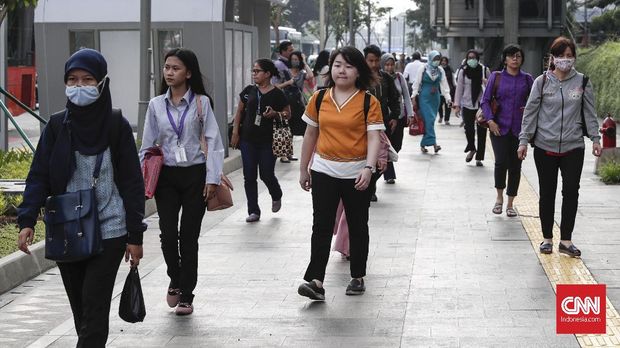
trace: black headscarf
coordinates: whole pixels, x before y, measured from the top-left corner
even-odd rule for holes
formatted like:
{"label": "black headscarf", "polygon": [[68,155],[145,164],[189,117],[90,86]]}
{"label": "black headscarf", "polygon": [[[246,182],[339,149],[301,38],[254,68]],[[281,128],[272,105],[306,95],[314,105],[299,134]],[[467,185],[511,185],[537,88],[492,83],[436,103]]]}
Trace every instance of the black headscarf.
{"label": "black headscarf", "polygon": [[463,69],[465,74],[471,81],[471,95],[472,105],[475,105],[476,100],[477,100],[482,88],[482,83],[483,73],[482,66],[479,61],[479,55],[475,50],[471,50],[467,53],[475,53],[478,61],[476,68],[471,68],[467,63],[467,58]]}
{"label": "black headscarf", "polygon": [[99,85],[100,97],[90,105],[79,106],[67,100],[66,107],[67,113],[57,137],[52,151],[50,165],[50,178],[54,187],[58,190],[64,190],[75,168],[75,161],[74,152],[78,151],[84,155],[96,155],[106,150],[110,144],[110,128],[112,113],[112,106],[109,85],[109,79],[107,75],[107,64],[104,58],[98,51],[91,49],[83,49],[74,53],[66,62],[64,78],[66,84],[68,75],[71,70],[80,69],[88,72],[99,82],[103,82]]}

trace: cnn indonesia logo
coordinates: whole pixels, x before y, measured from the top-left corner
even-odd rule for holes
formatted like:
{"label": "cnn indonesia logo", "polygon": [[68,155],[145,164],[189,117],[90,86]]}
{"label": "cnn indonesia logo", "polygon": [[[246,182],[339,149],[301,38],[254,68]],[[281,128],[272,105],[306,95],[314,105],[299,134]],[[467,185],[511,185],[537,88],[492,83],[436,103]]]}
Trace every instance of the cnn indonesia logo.
{"label": "cnn indonesia logo", "polygon": [[577,285],[567,285],[557,284],[556,311],[556,334],[606,334],[606,285],[602,284],[588,285],[583,284]]}

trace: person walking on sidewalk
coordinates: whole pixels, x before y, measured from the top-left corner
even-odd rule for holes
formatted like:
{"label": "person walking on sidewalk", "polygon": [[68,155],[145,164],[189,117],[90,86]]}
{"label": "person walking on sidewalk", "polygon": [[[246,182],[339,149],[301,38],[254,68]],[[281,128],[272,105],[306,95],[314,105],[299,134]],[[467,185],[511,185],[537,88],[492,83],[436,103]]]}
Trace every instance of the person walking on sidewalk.
{"label": "person walking on sidewalk", "polygon": [[315,87],[315,91],[328,87],[326,85],[328,79],[329,71],[329,63],[330,53],[326,50],[322,50],[318,55],[313,69],[313,73],[316,80]]}
{"label": "person walking on sidewalk", "polygon": [[[191,50],[183,48],[174,48],[165,55],[162,80],[159,95],[150,100],[145,120],[142,145],[140,155],[142,161],[148,148],[156,145],[160,146],[164,155],[164,165],[160,174],[155,194],[155,199],[159,216],[160,238],[162,251],[170,280],[167,292],[167,302],[177,315],[187,315],[193,313],[194,290],[197,283],[198,253],[198,240],[207,200],[213,197],[216,187],[220,182],[223,168],[224,150],[210,97],[206,93],[197,57]],[[206,138],[208,153],[204,154],[201,149],[201,137]],[[198,113],[198,102],[204,112],[204,121]],[[179,229],[179,213],[182,209],[181,220]]]}
{"label": "person walking on sidewalk", "polygon": [[305,63],[301,51],[295,51],[291,53],[290,58],[291,69],[290,70],[294,84],[290,88],[297,88],[298,92],[298,97],[294,99],[289,100],[291,112],[290,125],[293,136],[303,136],[305,132],[306,124],[302,119],[302,116],[305,110],[306,102],[306,98],[303,93],[304,89],[304,85],[306,81],[310,81],[314,78],[312,72]]}
{"label": "person walking on sidewalk", "polygon": [[[487,129],[476,123],[476,117],[486,84],[485,68],[479,61],[479,53],[474,49],[467,51],[466,64],[459,71],[457,79],[457,84],[454,107],[456,113],[462,112],[467,142],[467,145],[464,151],[467,155],[465,160],[468,164],[476,154],[476,166],[482,166],[485,154],[487,135]],[[474,142],[477,134],[477,146]]]}
{"label": "person walking on sidewalk", "polygon": [[[402,129],[399,125],[400,116],[401,116],[399,95],[393,77],[380,69],[381,52],[379,47],[375,45],[370,45],[363,49],[366,62],[372,72],[375,82],[369,87],[368,91],[378,99],[380,103],[384,122],[386,135],[391,138],[392,134],[398,138],[398,129],[401,128],[400,135],[402,143]],[[382,173],[377,171],[373,174],[371,183],[369,188],[371,195],[371,202],[376,202],[378,199],[376,195],[376,184]]]}
{"label": "person walking on sidewalk", "polygon": [[549,69],[536,79],[525,108],[519,140],[518,155],[522,161],[527,155],[527,143],[533,141],[534,157],[539,179],[539,213],[544,240],[540,246],[540,253],[548,254],[552,252],[553,231],[558,172],[562,174],[562,207],[560,228],[561,238],[558,248],[559,252],[573,257],[581,256],[581,252],[572,242],[572,237],[578,205],[579,187],[585,152],[584,136],[588,136],[593,143],[592,155],[601,156],[600,136],[598,134],[598,124],[595,106],[595,98],[592,84],[585,75],[576,71],[574,67],[576,56],[576,47],[573,41],[564,37],[557,37],[551,45]]}
{"label": "person walking on sidewalk", "polygon": [[[532,87],[533,81],[531,75],[521,70],[525,57],[523,51],[518,45],[510,44],[505,47],[502,53],[502,64],[504,68],[500,71],[493,72],[490,77],[481,104],[484,117],[488,122],[490,136],[495,158],[494,177],[496,191],[497,195],[492,212],[501,215],[504,202],[504,190],[506,189],[507,200],[506,213],[507,217],[514,217],[518,215],[513,205],[514,200],[517,195],[521,176],[521,161],[517,155],[518,139],[521,129],[523,111]],[[492,106],[494,99],[498,106],[494,112]]]}
{"label": "person walking on sidewalk", "polygon": [[[272,77],[271,84],[283,91],[288,100],[287,104],[292,105],[296,104],[300,97],[300,91],[296,85],[291,70],[292,67],[291,62],[291,54],[296,51],[291,41],[286,40],[281,42],[278,48],[279,54],[277,59],[273,61],[278,71],[278,75],[273,75]],[[284,163],[288,163],[299,160],[291,154],[289,157],[280,157],[280,162]]]}
{"label": "person walking on sidewalk", "polygon": [[[413,80],[417,82],[412,85],[412,91],[411,98],[414,109],[418,106],[424,122],[424,135],[420,144],[422,153],[428,153],[427,146],[433,146],[435,154],[442,148],[437,144],[434,125],[440,102],[440,94],[443,95],[450,107],[452,106],[452,100],[450,95],[450,91],[445,72],[440,65],[441,54],[434,50],[429,53],[429,60],[424,69],[418,69],[417,76]],[[417,104],[419,99],[419,106]]]}
{"label": "person walking on sidewalk", "polygon": [[267,187],[272,199],[272,212],[276,213],[281,209],[281,199],[283,194],[278,180],[275,175],[275,167],[276,159],[272,148],[274,119],[290,119],[291,112],[285,94],[278,88],[271,84],[272,78],[278,75],[278,71],[272,61],[268,59],[258,59],[254,64],[252,70],[253,79],[255,84],[246,86],[241,92],[236,114],[234,119],[231,146],[235,148],[240,148],[243,162],[244,185],[248,209],[248,216],[245,221],[249,223],[260,221],[261,210],[258,204],[258,192],[257,181],[259,174],[261,179]]}
{"label": "person walking on sidewalk", "polygon": [[[454,83],[454,73],[449,63],[448,57],[442,56],[440,64],[446,74],[446,78],[450,88],[450,96],[454,101],[455,95],[456,87]],[[446,102],[445,97],[441,96],[439,111],[439,119],[438,123],[442,123],[443,120],[445,125],[450,125],[451,109]]]}
{"label": "person walking on sidewalk", "polygon": [[[373,81],[373,75],[360,51],[349,46],[337,49],[330,59],[330,77],[327,90],[314,92],[303,117],[308,124],[303,141],[299,183],[306,192],[312,190],[313,214],[311,257],[304,278],[307,282],[299,286],[298,293],[314,300],[326,300],[323,285],[330,250],[338,204],[342,198],[350,236],[350,270],[352,279],[346,290],[346,295],[362,295],[365,290],[364,280],[369,244],[368,219],[370,200],[369,186],[372,174],[376,171],[377,158],[380,145],[380,133],[384,128],[380,103],[375,97],[366,93]],[[320,102],[317,109],[315,97]],[[308,168],[312,156],[312,167]]]}
{"label": "person walking on sidewalk", "polygon": [[[386,53],[381,58],[381,70],[389,74],[394,80],[396,89],[399,96],[399,103],[401,111],[398,123],[393,131],[388,130],[387,133],[391,144],[397,152],[401,151],[403,139],[403,129],[407,126],[407,122],[410,116],[413,116],[413,110],[406,80],[401,73],[395,71],[395,62],[393,56]],[[387,162],[387,168],[384,173],[384,179],[387,184],[395,184],[396,175],[393,162]]]}
{"label": "person walking on sidewalk", "polygon": [[83,49],[73,54],[66,62],[64,78],[67,100],[65,110],[52,115],[40,138],[27,179],[22,203],[18,209],[18,223],[20,230],[18,241],[19,250],[30,255],[29,245],[33,242],[34,229],[41,207],[45,205],[47,197],[91,188],[94,169],[100,164],[96,193],[97,207],[103,250],[100,254],[82,261],[57,263],[70,304],[78,338],[77,347],[105,347],[109,331],[109,315],[113,289],[118,269],[124,254],[126,263],[131,257],[131,264],[137,267],[143,254],[142,239],[147,226],[142,221],[144,217],[144,185],[131,126],[118,110],[113,110],[110,92],[110,80],[107,74],[107,62],[97,50]]}

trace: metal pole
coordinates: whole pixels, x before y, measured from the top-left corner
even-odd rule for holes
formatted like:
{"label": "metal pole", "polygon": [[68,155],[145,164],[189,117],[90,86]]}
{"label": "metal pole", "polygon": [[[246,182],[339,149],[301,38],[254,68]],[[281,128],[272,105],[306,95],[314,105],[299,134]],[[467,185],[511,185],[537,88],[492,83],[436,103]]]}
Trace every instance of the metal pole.
{"label": "metal pole", "polygon": [[353,0],[349,0],[349,46],[355,46],[355,32],[353,26]]}
{"label": "metal pole", "polygon": [[403,17],[403,40],[402,53],[406,55],[406,14],[404,14]]}
{"label": "metal pole", "polygon": [[138,112],[137,139],[141,141],[143,133],[144,123],[150,97],[150,88],[151,74],[150,69],[151,65],[149,57],[150,56],[149,51],[151,48],[151,0],[140,0],[140,7],[141,14],[140,21],[140,85],[140,95]]}
{"label": "metal pole", "polygon": [[35,148],[28,138],[26,134],[15,120],[14,118],[2,100],[0,100],[0,109],[2,109],[8,118],[14,126],[22,138],[30,148],[34,154]]}
{"label": "metal pole", "polygon": [[0,87],[0,94],[1,94],[7,97],[12,101],[15,103],[38,120],[43,124],[46,125],[47,121],[35,113],[34,111],[24,104],[18,99],[5,90],[4,88]]}
{"label": "metal pole", "polygon": [[371,22],[371,4],[370,0],[368,0],[367,3],[367,16],[368,14],[367,23],[368,28],[367,39],[367,44],[370,45],[371,35],[371,30],[370,26]]}
{"label": "metal pole", "polygon": [[389,11],[388,28],[388,53],[391,53],[391,41],[392,33],[391,28],[392,30],[391,21],[391,8]]}
{"label": "metal pole", "polygon": [[325,0],[320,0],[320,10],[319,8],[320,16],[320,49],[324,51],[326,43],[325,36]]}
{"label": "metal pole", "polygon": [[588,20],[587,3],[588,2],[584,1],[584,40],[583,38],[584,47],[588,47],[589,43],[588,30]]}
{"label": "metal pole", "polygon": [[[0,26],[0,86],[5,87],[7,72],[7,62],[6,58],[7,46],[7,20],[3,20]],[[8,151],[8,123],[6,118],[0,116],[0,150]],[[4,100],[2,96],[0,96],[0,103]]]}

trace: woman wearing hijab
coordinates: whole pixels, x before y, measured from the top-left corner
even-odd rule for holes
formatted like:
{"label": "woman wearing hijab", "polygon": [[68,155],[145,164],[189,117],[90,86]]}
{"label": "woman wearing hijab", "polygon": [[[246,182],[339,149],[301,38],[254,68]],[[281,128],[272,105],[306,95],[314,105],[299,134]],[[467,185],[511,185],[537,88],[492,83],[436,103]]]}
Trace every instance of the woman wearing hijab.
{"label": "woman wearing hijab", "polygon": [[[483,166],[482,162],[484,158],[487,134],[487,129],[481,126],[476,123],[476,114],[478,111],[483,93],[482,92],[486,84],[485,74],[485,70],[479,61],[480,59],[478,51],[472,49],[467,52],[466,58],[466,62],[459,71],[457,79],[457,84],[454,107],[456,115],[462,111],[466,137],[467,141],[467,145],[464,152],[467,153],[465,160],[469,164],[476,154],[476,166]],[[477,135],[477,148],[475,143],[476,133]]]}
{"label": "woman wearing hijab", "polygon": [[58,263],[64,286],[72,309],[78,341],[77,347],[104,347],[108,338],[110,304],[116,276],[123,254],[127,262],[131,256],[131,264],[136,267],[142,257],[142,235],[147,226],[142,221],[144,217],[144,185],[131,126],[118,110],[113,111],[106,62],[100,52],[90,49],[83,49],[73,54],[66,63],[64,78],[67,100],[66,109],[51,116],[40,138],[26,182],[23,202],[18,211],[19,236],[18,245],[23,252],[30,254],[28,247],[32,242],[39,212],[47,197],[91,188],[93,171],[97,161],[101,157],[101,168],[96,187],[96,198],[103,249],[101,253],[82,261]]}
{"label": "woman wearing hijab", "polygon": [[412,86],[411,100],[415,109],[417,103],[416,99],[419,99],[419,109],[423,119],[425,132],[420,144],[422,153],[428,153],[427,146],[433,146],[435,154],[442,148],[437,144],[434,127],[435,118],[438,112],[440,101],[440,95],[443,96],[450,107],[452,102],[449,85],[444,70],[440,65],[441,55],[438,51],[434,50],[428,54],[428,62],[424,69],[419,69],[417,77],[412,81],[419,81]]}
{"label": "woman wearing hijab", "polygon": [[[403,139],[403,130],[406,125],[409,116],[413,116],[413,110],[411,100],[408,95],[409,92],[407,82],[403,75],[395,70],[395,60],[392,54],[387,53],[381,56],[380,65],[380,69],[392,76],[400,99],[401,111],[398,123],[393,131],[389,128],[385,130],[392,145],[397,152],[401,151]],[[393,162],[388,162],[386,171],[384,173],[384,179],[387,184],[395,184],[396,175]]]}

